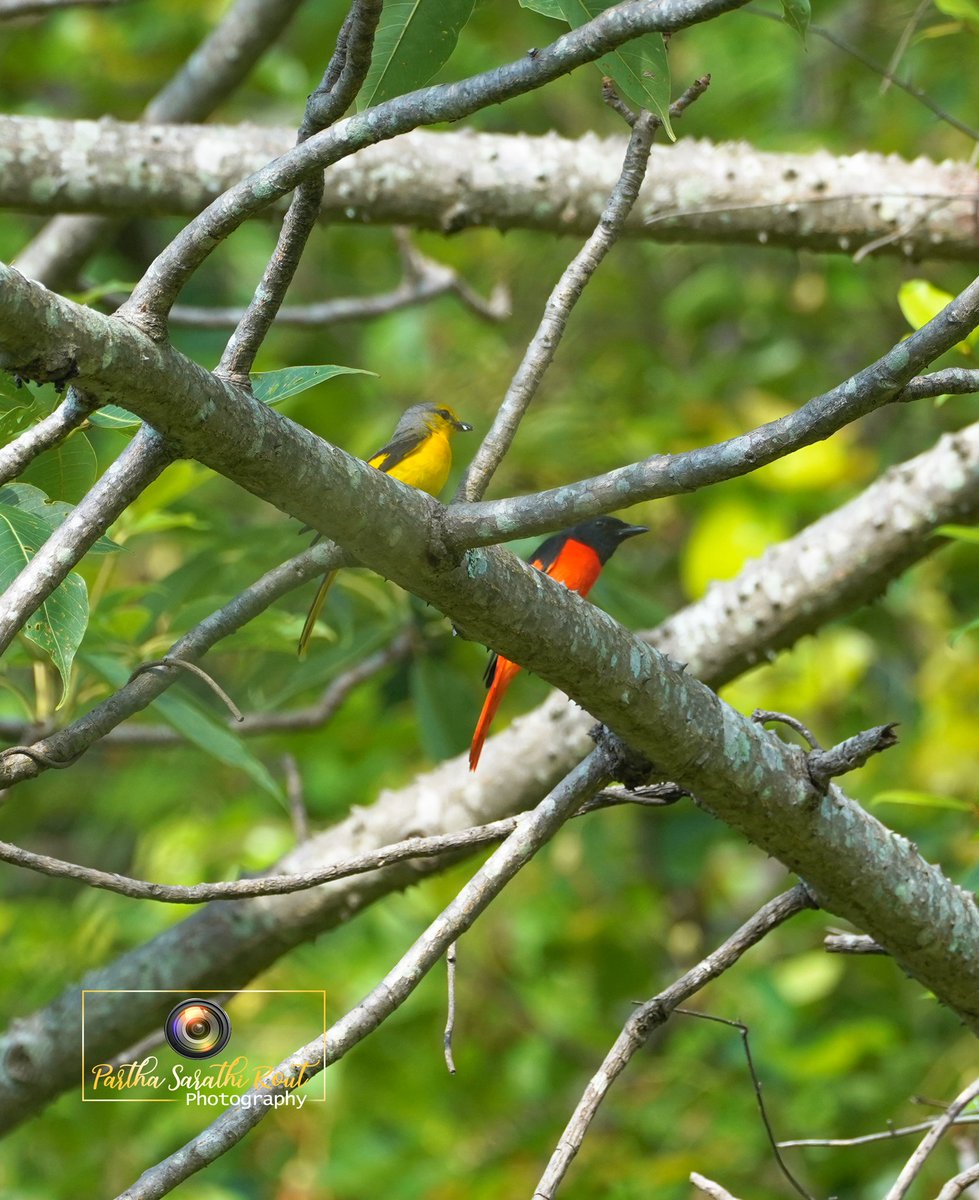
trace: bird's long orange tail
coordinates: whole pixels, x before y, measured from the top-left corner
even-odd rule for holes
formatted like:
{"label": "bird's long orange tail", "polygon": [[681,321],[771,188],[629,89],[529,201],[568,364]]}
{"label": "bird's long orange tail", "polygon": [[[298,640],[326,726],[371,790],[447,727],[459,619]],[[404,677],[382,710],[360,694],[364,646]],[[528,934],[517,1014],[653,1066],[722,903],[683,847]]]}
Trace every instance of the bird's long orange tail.
{"label": "bird's long orange tail", "polygon": [[469,757],[469,764],[471,772],[476,769],[488,730],[503,697],[513,678],[520,670],[520,666],[506,659],[498,658],[494,662],[492,679],[472,740]]}

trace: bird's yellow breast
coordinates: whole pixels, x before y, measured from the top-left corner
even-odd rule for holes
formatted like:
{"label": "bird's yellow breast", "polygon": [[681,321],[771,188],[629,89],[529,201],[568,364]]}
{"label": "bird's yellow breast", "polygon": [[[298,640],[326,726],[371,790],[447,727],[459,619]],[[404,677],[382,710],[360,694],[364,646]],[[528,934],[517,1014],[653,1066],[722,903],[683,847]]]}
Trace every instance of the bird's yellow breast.
{"label": "bird's yellow breast", "polygon": [[448,432],[444,430],[437,430],[428,434],[419,445],[390,469],[389,474],[404,483],[436,496],[443,488],[450,472],[452,461],[452,453]]}

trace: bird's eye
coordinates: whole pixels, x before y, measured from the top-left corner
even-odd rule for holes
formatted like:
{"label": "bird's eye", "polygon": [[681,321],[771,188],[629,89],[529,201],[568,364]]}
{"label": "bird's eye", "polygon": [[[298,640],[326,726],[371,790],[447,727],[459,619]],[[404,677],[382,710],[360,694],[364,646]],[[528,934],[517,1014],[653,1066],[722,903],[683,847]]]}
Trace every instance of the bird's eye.
{"label": "bird's eye", "polygon": [[447,409],[443,408],[437,410],[437,415],[447,421],[452,420],[450,412]]}

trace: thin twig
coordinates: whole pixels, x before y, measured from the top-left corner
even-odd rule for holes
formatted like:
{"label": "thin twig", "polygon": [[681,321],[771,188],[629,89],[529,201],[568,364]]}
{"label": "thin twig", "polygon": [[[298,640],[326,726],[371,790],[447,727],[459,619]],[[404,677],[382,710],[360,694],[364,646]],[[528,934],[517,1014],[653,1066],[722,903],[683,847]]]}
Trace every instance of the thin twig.
{"label": "thin twig", "polygon": [[301,844],[310,837],[310,827],[308,813],[306,806],[302,778],[294,755],[287,753],[281,759],[286,781],[286,790],[292,822],[297,844]]}
{"label": "thin twig", "polygon": [[798,719],[788,714],[771,710],[755,709],[751,715],[751,720],[760,724],[771,722],[778,722],[786,725],[794,730],[807,741],[812,751],[821,749],[820,745],[811,731]]}
{"label": "thin twig", "polygon": [[807,1200],[814,1200],[810,1194],[795,1177],[782,1157],[779,1143],[776,1139],[763,1098],[762,1084],[754,1065],[750,1047],[748,1026],[742,1022],[692,1010],[678,1008],[674,1011],[700,1019],[717,1022],[739,1030],[747,1064],[760,1116],[770,1145],[780,1171],[796,1192]]}
{"label": "thin twig", "polygon": [[157,669],[180,669],[193,674],[203,681],[210,689],[225,705],[236,722],[244,722],[244,716],[229,695],[220,686],[213,677],[196,664],[170,654],[163,658],[141,664],[134,669],[129,678],[130,682],[145,672]]}
{"label": "thin twig", "polygon": [[[952,115],[935,102],[926,92],[904,79],[900,78],[828,29],[819,25],[809,24],[806,31],[830,43],[878,75],[885,81],[903,91],[932,112],[938,118],[974,141],[979,141],[979,132]],[[784,17],[780,14],[766,11],[749,5],[745,11],[753,15],[784,23]]]}
{"label": "thin twig", "polygon": [[936,1200],[956,1200],[969,1187],[979,1181],[979,1164],[975,1164],[960,1173],[946,1182]]}
{"label": "thin twig", "polygon": [[[56,878],[70,878],[87,885],[131,898],[187,905],[260,896],[280,895],[303,891],[341,879],[378,870],[406,860],[433,858],[468,852],[508,838],[528,815],[523,813],[468,829],[429,837],[411,837],[364,854],[308,872],[251,877],[238,880],[188,885],[171,885],[136,879],[39,854],[6,842],[0,842],[0,861]],[[621,803],[618,799],[602,805],[595,796],[571,815],[578,817]],[[31,747],[14,747],[5,753],[35,754]],[[62,766],[71,764],[53,763],[47,765]]]}
{"label": "thin twig", "polygon": [[652,1031],[665,1023],[679,1004],[734,965],[745,952],[791,916],[814,906],[809,891],[800,884],[766,904],[721,945],[662,992],[636,1009],[627,1022],[600,1067],[587,1086],[553,1153],[545,1171],[534,1192],[534,1200],[552,1200],[581,1145],[592,1121],[615,1080],[638,1050],[646,1043]]}
{"label": "thin twig", "polygon": [[[589,281],[620,236],[644,180],[653,136],[662,123],[658,117],[645,112],[633,124],[621,171],[594,231],[565,270],[549,297],[540,323],[509,386],[490,429],[468,467],[457,492],[456,500],[477,501],[483,496],[493,476],[512,444],[522,419],[534,398],[544,376],[558,349],[571,313]],[[684,93],[685,103],[677,102],[677,116],[705,90],[710,81],[706,75]]]}
{"label": "thin twig", "polygon": [[721,1185],[696,1172],[690,1172],[690,1182],[713,1200],[738,1200]]}
{"label": "thin twig", "polygon": [[819,790],[825,791],[831,779],[860,768],[874,755],[894,747],[899,742],[895,733],[896,723],[891,723],[860,732],[828,750],[814,748],[806,757],[807,768],[811,779]]}
{"label": "thin twig", "polygon": [[444,1056],[447,1069],[451,1075],[456,1075],[456,1069],[453,1054],[453,1040],[456,1010],[456,980],[457,942],[453,941],[446,950],[447,978],[447,1013],[443,1039]]}
{"label": "thin twig", "polygon": [[902,1200],[923,1167],[929,1155],[963,1110],[979,1096],[979,1078],[966,1087],[946,1109],[943,1115],[936,1120],[905,1165],[894,1184],[886,1195],[885,1200]]}
{"label": "thin twig", "polygon": [[[216,642],[240,629],[275,601],[296,587],[349,560],[330,543],[322,542],[274,568],[191,629],[171,646],[168,655],[183,661],[195,661],[203,656]],[[32,760],[4,760],[0,766],[0,780],[6,786],[23,779],[36,776],[44,762],[37,755],[44,755],[58,762],[77,757],[129,717],[142,710],[171,686],[177,676],[175,672],[150,672],[133,679],[64,729],[46,736],[33,746]]]}
{"label": "thin twig", "polygon": [[[817,1138],[786,1140],[778,1142],[780,1148],[785,1149],[815,1147],[828,1148],[844,1148],[881,1142],[928,1131],[934,1127],[935,1119],[901,1127],[895,1127],[869,1134],[846,1138]],[[953,1123],[956,1127],[964,1125],[979,1124],[979,1116],[960,1115]]]}
{"label": "thin twig", "polygon": [[[282,305],[276,316],[276,327],[292,326],[321,328],[352,321],[367,320],[427,302],[447,294],[456,296],[465,307],[481,318],[494,323],[507,320],[511,313],[509,291],[500,284],[487,300],[476,293],[454,269],[425,256],[425,268],[418,276],[403,279],[393,290],[369,296],[342,298],[295,306]],[[170,314],[170,325],[210,329],[234,328],[241,320],[245,310],[240,308],[175,305]]]}
{"label": "thin twig", "polygon": [[[404,1002],[432,967],[519,871],[556,832],[579,804],[607,782],[615,770],[605,752],[596,749],[552,790],[517,827],[369,995],[327,1031],[280,1063],[266,1079],[296,1079],[302,1070],[304,1082],[344,1056],[355,1045],[374,1030]],[[235,1145],[272,1110],[267,1103],[249,1098],[285,1093],[286,1087],[269,1082],[269,1086],[252,1089],[242,1097],[239,1107],[230,1109],[179,1150],[143,1174],[118,1200],[157,1200]]]}

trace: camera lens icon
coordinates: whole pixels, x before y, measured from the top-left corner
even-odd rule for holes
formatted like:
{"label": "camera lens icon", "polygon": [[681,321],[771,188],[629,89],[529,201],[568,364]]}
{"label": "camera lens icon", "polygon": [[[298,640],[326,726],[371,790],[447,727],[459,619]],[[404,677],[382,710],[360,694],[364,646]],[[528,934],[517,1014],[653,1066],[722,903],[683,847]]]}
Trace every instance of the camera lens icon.
{"label": "camera lens icon", "polygon": [[230,1019],[221,1006],[213,1002],[194,997],[183,1000],[172,1008],[166,1020],[164,1030],[166,1040],[173,1050],[184,1057],[196,1059],[208,1058],[220,1052],[230,1040],[232,1027]]}

